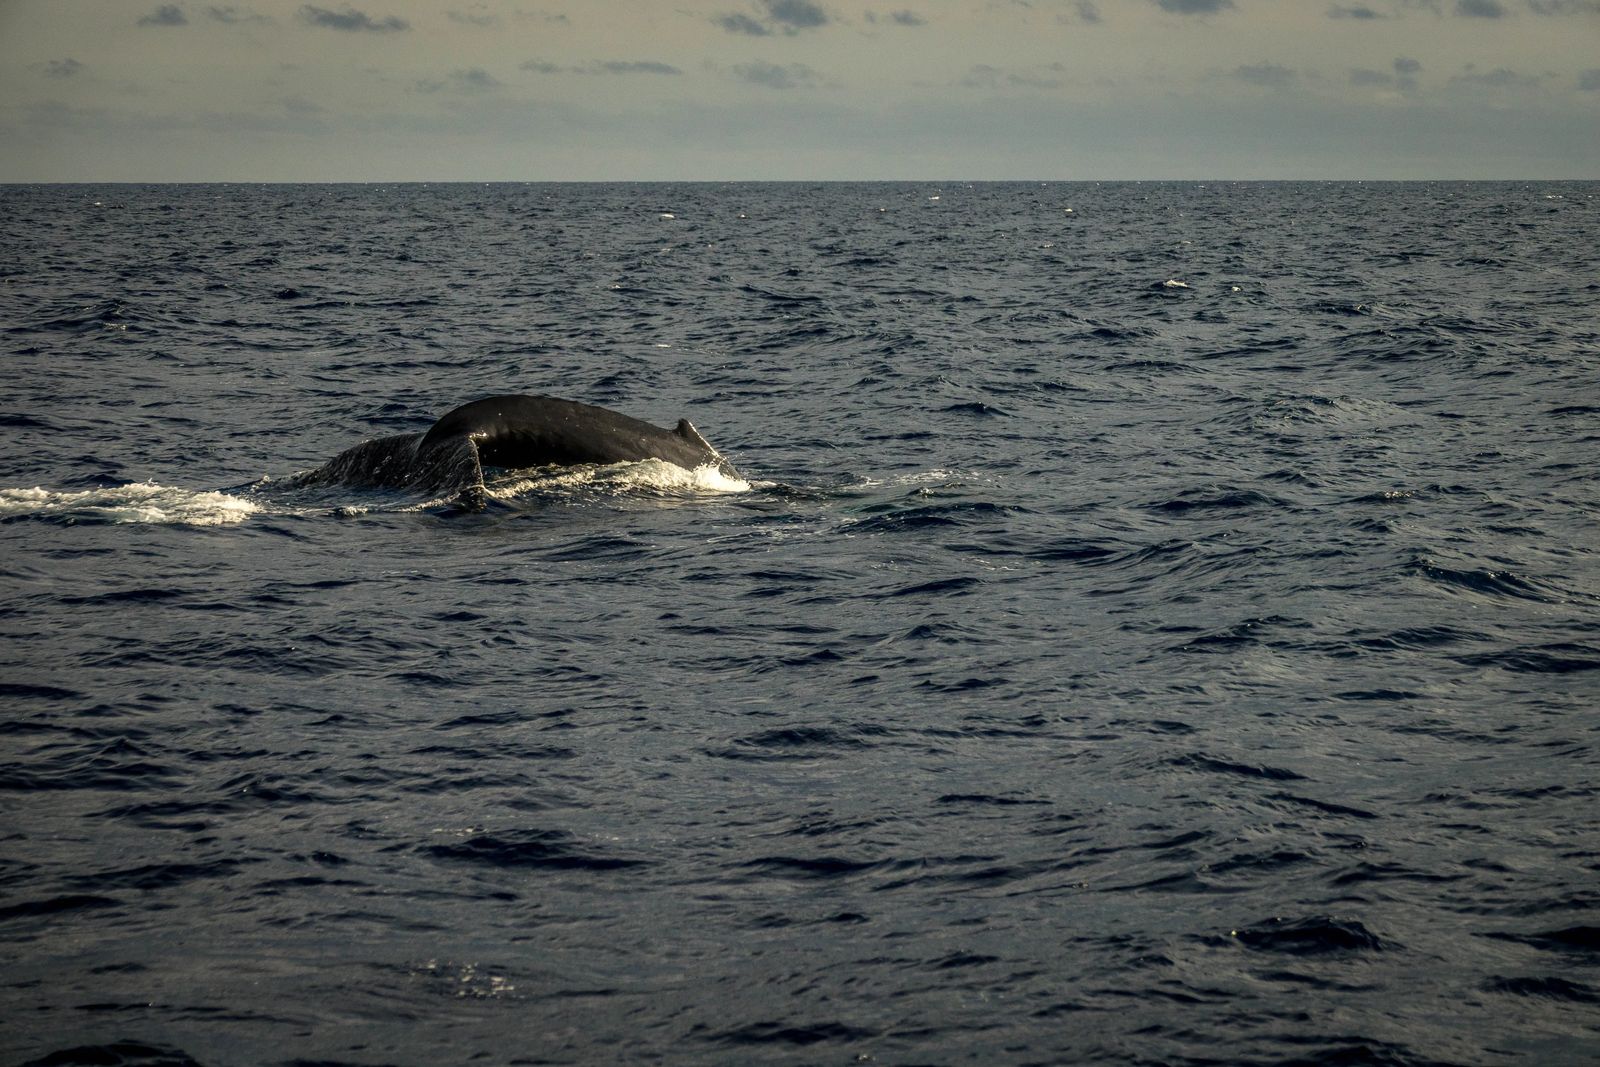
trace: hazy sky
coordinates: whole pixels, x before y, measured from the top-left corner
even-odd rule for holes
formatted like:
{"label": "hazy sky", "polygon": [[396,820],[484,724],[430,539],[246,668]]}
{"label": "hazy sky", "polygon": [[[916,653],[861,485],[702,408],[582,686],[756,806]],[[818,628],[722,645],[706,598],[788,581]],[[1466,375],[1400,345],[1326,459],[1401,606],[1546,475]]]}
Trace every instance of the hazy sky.
{"label": "hazy sky", "polygon": [[139,180],[950,179],[1600,177],[1600,0],[681,0],[357,0],[152,3],[135,0],[0,0],[0,180]]}

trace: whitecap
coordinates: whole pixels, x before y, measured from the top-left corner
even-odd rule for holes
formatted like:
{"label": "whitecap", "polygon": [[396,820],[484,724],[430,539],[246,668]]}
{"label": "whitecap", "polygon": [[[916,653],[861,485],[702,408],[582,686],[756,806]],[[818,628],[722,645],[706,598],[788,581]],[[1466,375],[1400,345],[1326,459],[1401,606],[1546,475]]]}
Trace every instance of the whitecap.
{"label": "whitecap", "polygon": [[257,505],[248,500],[219,491],[198,491],[144,482],[115,487],[75,491],[53,490],[39,487],[0,489],[0,520],[25,517],[113,523],[220,525],[242,522],[257,510]]}

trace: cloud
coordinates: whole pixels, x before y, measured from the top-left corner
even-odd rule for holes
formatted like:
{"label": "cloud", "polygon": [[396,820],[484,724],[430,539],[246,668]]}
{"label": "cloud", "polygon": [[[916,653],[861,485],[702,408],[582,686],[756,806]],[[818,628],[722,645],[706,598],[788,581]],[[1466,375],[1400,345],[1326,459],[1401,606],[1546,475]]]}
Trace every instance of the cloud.
{"label": "cloud", "polygon": [[[928,20],[908,8],[897,11],[891,11],[883,17],[897,26],[926,26]],[[866,20],[877,27],[878,17],[876,11],[867,11]]]}
{"label": "cloud", "polygon": [[473,67],[462,70],[453,71],[451,76],[456,85],[464,91],[480,92],[500,87],[501,83],[482,68]]}
{"label": "cloud", "polygon": [[1577,86],[1580,91],[1593,92],[1600,92],[1600,68],[1591,68],[1580,73],[1577,80]]}
{"label": "cloud", "polygon": [[1164,11],[1172,14],[1191,15],[1215,14],[1234,7],[1233,0],[1152,0]]}
{"label": "cloud", "polygon": [[1102,20],[1099,10],[1093,0],[1077,0],[1075,7],[1077,20],[1087,24],[1099,24]]}
{"label": "cloud", "polygon": [[1510,69],[1502,67],[1486,72],[1477,72],[1469,65],[1467,72],[1451,79],[1452,84],[1459,84],[1499,90],[1537,88],[1547,75],[1540,76],[1524,75]]}
{"label": "cloud", "polygon": [[829,17],[822,7],[813,0],[763,0],[771,20],[783,26],[789,31],[822,27],[829,21]]}
{"label": "cloud", "polygon": [[[791,36],[803,30],[820,28],[830,22],[830,17],[822,6],[814,0],[760,0],[765,13],[760,19],[741,13],[731,13],[712,17],[712,21],[728,32],[752,36],[768,36],[777,31]],[[915,18],[914,13],[902,12]]]}
{"label": "cloud", "polygon": [[967,73],[956,84],[963,88],[974,89],[993,89],[1004,85],[1016,88],[1035,89],[1059,89],[1064,83],[1058,75],[1066,71],[1065,65],[1058,62],[1033,67],[1031,71],[1009,71],[1004,68],[988,64],[977,64],[970,67]]}
{"label": "cloud", "polygon": [[1281,89],[1289,87],[1297,81],[1298,76],[1294,70],[1277,64],[1265,63],[1253,65],[1241,65],[1234,72],[1234,77],[1248,84],[1264,88]]}
{"label": "cloud", "polygon": [[976,64],[969,68],[968,73],[960,80],[959,85],[966,88],[994,88],[998,83],[1003,72],[1000,68],[987,64]]}
{"label": "cloud", "polygon": [[606,61],[594,65],[596,73],[621,74],[679,75],[683,72],[678,68],[666,63],[655,61]]}
{"label": "cloud", "polygon": [[1375,20],[1387,17],[1369,7],[1363,6],[1333,6],[1328,9],[1327,18],[1334,19]]}
{"label": "cloud", "polygon": [[413,87],[414,91],[425,93],[434,93],[448,91],[466,94],[484,93],[501,87],[501,82],[482,68],[475,67],[450,71],[448,82],[428,79],[417,81]]}
{"label": "cloud", "polygon": [[1457,16],[1492,19],[1506,18],[1507,12],[1499,0],[1457,0],[1455,10]]}
{"label": "cloud", "polygon": [[640,74],[670,76],[682,75],[682,70],[667,63],[656,61],[597,61],[578,66],[567,66],[540,60],[531,60],[520,64],[520,69],[540,74],[626,75]]}
{"label": "cloud", "polygon": [[63,78],[71,77],[78,74],[83,70],[85,65],[76,59],[70,57],[57,60],[51,60],[46,63],[44,69],[45,76]]}
{"label": "cloud", "polygon": [[1405,92],[1414,91],[1417,87],[1415,75],[1422,70],[1422,63],[1414,58],[1398,57],[1392,63],[1392,73],[1361,68],[1353,69],[1350,74],[1350,85],[1361,87],[1381,87],[1398,89]]}
{"label": "cloud", "polygon": [[446,16],[450,21],[460,25],[467,25],[482,28],[496,27],[500,21],[497,16],[479,11],[460,11],[451,9],[446,11]]}
{"label": "cloud", "polygon": [[240,9],[231,6],[208,6],[207,11],[208,16],[215,21],[230,24],[265,23],[272,21],[266,16]]}
{"label": "cloud", "polygon": [[[517,8],[511,12],[512,17],[519,21],[532,21],[555,25],[570,25],[570,20],[565,13],[532,12]],[[484,6],[480,4],[476,6]]]}
{"label": "cloud", "polygon": [[752,36],[768,36],[771,32],[766,26],[747,15],[738,13],[715,16],[712,21],[730,33],[742,34]]}
{"label": "cloud", "polygon": [[178,5],[166,4],[158,7],[153,13],[140,17],[136,23],[141,26],[179,26],[187,24],[188,20],[186,16]]}
{"label": "cloud", "polygon": [[390,32],[410,30],[410,24],[396,16],[388,16],[381,19],[375,19],[365,13],[350,7],[338,12],[310,5],[300,7],[301,18],[313,25],[348,32]]}
{"label": "cloud", "polygon": [[1543,16],[1560,16],[1578,14],[1600,15],[1600,0],[1529,0],[1529,7],[1535,14]]}
{"label": "cloud", "polygon": [[773,89],[783,90],[814,85],[818,80],[815,72],[808,66],[798,63],[779,65],[759,60],[752,63],[736,65],[731,69],[739,79],[750,84]]}

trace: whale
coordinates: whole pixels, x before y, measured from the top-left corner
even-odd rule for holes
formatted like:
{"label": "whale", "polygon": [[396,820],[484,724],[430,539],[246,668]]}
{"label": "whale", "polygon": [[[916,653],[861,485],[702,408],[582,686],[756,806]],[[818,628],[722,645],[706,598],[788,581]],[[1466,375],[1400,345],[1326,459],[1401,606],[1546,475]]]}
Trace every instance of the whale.
{"label": "whale", "polygon": [[684,418],[670,430],[602,407],[544,395],[510,394],[477,399],[448,411],[425,432],[366,440],[344,451],[316,469],[297,476],[295,486],[339,485],[453,495],[458,507],[481,511],[486,505],[485,468],[516,469],[661,460],[691,471],[709,465],[727,478],[740,479],[737,470]]}

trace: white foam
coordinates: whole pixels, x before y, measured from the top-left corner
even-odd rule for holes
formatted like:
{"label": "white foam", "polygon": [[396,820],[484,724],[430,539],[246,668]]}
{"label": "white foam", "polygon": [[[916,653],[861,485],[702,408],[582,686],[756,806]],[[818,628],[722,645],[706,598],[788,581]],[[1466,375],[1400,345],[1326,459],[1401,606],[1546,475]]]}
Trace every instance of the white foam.
{"label": "white foam", "polygon": [[1191,287],[1185,282],[1174,279],[1169,279],[1162,283],[1164,288],[1180,288],[1187,289]]}
{"label": "white foam", "polygon": [[145,482],[117,487],[76,491],[62,491],[39,488],[0,489],[0,518],[39,517],[89,520],[114,523],[221,525],[241,522],[257,510],[257,505],[245,499],[217,491],[197,491]]}
{"label": "white foam", "polygon": [[612,493],[643,491],[687,493],[738,493],[751,491],[751,483],[741,478],[729,477],[711,463],[690,470],[662,460],[650,459],[644,461],[559,468],[547,471],[515,473],[486,485],[489,495],[502,500],[511,499],[530,492],[579,489]]}
{"label": "white foam", "polygon": [[862,476],[851,487],[858,490],[872,490],[905,486],[937,485],[964,479],[960,472],[939,468],[929,470],[904,473],[881,478]]}

